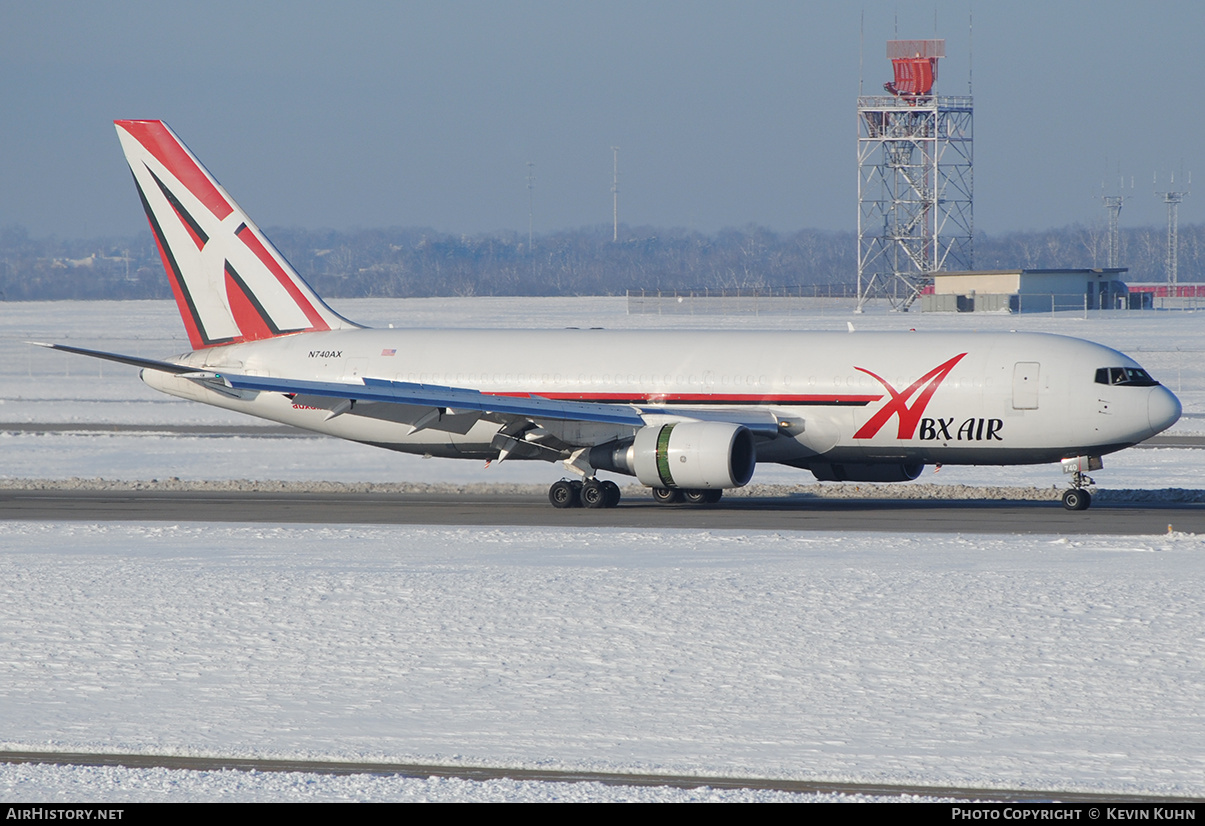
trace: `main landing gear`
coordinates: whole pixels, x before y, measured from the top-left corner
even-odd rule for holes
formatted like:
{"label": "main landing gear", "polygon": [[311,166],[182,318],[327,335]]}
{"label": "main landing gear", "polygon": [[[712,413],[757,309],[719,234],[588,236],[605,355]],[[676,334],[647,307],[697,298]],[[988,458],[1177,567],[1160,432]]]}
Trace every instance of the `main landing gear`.
{"label": "main landing gear", "polygon": [[693,505],[714,504],[719,502],[723,493],[721,489],[693,490],[653,488],[652,493],[655,502],[664,505],[671,505],[683,503]]}
{"label": "main landing gear", "polygon": [[[591,478],[583,481],[562,479],[551,486],[548,493],[550,504],[559,509],[580,507],[595,508],[614,508],[621,499],[619,486],[613,482]],[[665,505],[710,505],[720,501],[723,491],[719,489],[708,490],[652,488],[652,495],[655,502]]]}
{"label": "main landing gear", "polygon": [[621,497],[619,486],[610,480],[600,481],[594,477],[583,481],[560,480],[552,485],[549,490],[549,499],[552,505],[559,509],[583,506],[589,508],[612,508],[617,505]]}
{"label": "main landing gear", "polygon": [[1088,509],[1091,503],[1091,494],[1084,487],[1095,484],[1091,477],[1077,471],[1073,475],[1070,489],[1064,492],[1062,496],[1062,503],[1065,509],[1072,511],[1082,511]]}

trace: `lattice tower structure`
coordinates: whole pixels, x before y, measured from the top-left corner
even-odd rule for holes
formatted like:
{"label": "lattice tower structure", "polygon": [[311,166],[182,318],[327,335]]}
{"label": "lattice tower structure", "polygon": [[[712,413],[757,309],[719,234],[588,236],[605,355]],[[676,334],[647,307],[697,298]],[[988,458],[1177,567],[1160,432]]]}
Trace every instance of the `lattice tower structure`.
{"label": "lattice tower structure", "polygon": [[1167,286],[1173,290],[1178,286],[1178,206],[1190,193],[1186,191],[1169,191],[1156,194],[1162,198],[1168,209],[1167,247],[1165,254],[1165,259]]}
{"label": "lattice tower structure", "polygon": [[1125,196],[1115,195],[1105,195],[1100,197],[1108,213],[1107,248],[1107,267],[1112,268],[1119,267],[1120,254],[1119,249],[1119,215],[1126,199]]}
{"label": "lattice tower structure", "polygon": [[858,97],[858,205],[858,311],[872,298],[888,298],[893,309],[906,311],[931,281],[934,270],[973,270],[973,97],[932,95],[938,57],[944,56],[944,41],[889,41],[888,52],[895,67],[896,82],[884,85],[889,94]]}

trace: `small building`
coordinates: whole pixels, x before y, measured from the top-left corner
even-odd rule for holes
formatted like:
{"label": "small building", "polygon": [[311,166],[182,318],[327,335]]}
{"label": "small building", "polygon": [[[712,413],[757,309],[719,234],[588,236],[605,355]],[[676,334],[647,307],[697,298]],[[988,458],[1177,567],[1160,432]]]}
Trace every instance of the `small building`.
{"label": "small building", "polygon": [[1129,305],[1131,309],[1190,309],[1195,310],[1205,307],[1205,284],[1193,283],[1170,286],[1164,282],[1154,282],[1150,283],[1129,283]]}
{"label": "small building", "polygon": [[1062,310],[1117,309],[1127,307],[1128,287],[1120,278],[1129,268],[1095,268],[1091,269],[1029,269],[933,272],[933,284],[921,293],[922,312],[1050,312]]}

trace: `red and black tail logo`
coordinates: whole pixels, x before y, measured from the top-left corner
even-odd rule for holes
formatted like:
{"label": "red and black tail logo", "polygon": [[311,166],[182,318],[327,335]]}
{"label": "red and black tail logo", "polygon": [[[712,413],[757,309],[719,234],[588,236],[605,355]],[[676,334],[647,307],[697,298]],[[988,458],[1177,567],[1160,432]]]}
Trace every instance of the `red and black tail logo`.
{"label": "red and black tail logo", "polygon": [[158,121],[123,120],[114,122],[194,350],[236,342],[254,341],[288,334],[355,327],[331,311],[260,233],[166,125]]}
{"label": "red and black tail logo", "polygon": [[888,402],[853,435],[855,439],[872,439],[893,415],[898,417],[897,439],[912,439],[918,424],[931,398],[946,377],[967,353],[962,353],[950,359],[919,378],[903,391],[898,393],[885,379],[870,371],[859,367],[854,368],[874,378],[883,385],[889,395]]}

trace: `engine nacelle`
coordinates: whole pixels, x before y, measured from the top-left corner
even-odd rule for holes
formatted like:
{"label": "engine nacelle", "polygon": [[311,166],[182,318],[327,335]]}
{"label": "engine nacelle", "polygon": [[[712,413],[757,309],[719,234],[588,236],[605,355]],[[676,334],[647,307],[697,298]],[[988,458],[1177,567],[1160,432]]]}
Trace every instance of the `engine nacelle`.
{"label": "engine nacelle", "polygon": [[893,482],[912,481],[920,476],[924,468],[924,462],[904,462],[895,463],[812,463],[807,466],[818,481],[861,482]]}
{"label": "engine nacelle", "polygon": [[641,428],[620,460],[646,486],[662,488],[701,489],[718,489],[739,487],[748,483],[755,469],[756,452],[752,433],[745,426],[720,422],[683,422]]}

